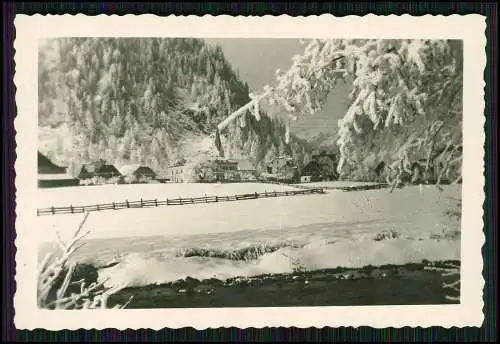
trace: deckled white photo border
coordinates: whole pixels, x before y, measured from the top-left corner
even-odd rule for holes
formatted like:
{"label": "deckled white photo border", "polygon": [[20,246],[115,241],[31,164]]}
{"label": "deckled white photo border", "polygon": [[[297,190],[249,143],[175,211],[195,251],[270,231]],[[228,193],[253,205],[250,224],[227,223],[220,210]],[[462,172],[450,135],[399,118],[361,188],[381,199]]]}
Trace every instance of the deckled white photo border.
{"label": "deckled white photo border", "polygon": [[[304,17],[276,16],[251,17],[211,16],[176,16],[162,17],[152,15],[100,16],[70,15],[57,16],[19,15],[15,19],[15,76],[17,116],[15,120],[17,158],[15,162],[16,180],[16,277],[17,289],[14,300],[16,328],[58,330],[62,329],[147,328],[153,329],[191,327],[199,329],[234,326],[239,328],[284,326],[309,327],[369,326],[377,328],[411,326],[441,326],[446,327],[481,326],[483,321],[483,264],[481,250],[484,241],[483,228],[484,176],[484,82],[483,75],[486,64],[486,18],[479,15],[425,16],[350,16],[337,18],[330,15]],[[227,38],[231,37],[290,38],[409,38],[460,39],[464,41],[464,122],[464,160],[463,183],[461,305],[321,307],[177,309],[46,311],[38,309],[36,304],[37,246],[32,238],[36,231],[37,147],[38,142],[37,125],[37,52],[39,39],[62,36],[171,37]]]}

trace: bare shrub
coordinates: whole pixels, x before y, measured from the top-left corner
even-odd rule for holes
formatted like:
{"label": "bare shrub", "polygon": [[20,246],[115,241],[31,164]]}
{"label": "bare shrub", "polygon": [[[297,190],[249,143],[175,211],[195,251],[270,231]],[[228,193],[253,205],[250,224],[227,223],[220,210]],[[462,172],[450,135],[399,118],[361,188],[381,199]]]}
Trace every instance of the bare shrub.
{"label": "bare shrub", "polygon": [[396,239],[400,237],[400,234],[392,230],[385,230],[383,231],[378,233],[374,236],[373,240],[377,241],[381,241],[386,240]]}

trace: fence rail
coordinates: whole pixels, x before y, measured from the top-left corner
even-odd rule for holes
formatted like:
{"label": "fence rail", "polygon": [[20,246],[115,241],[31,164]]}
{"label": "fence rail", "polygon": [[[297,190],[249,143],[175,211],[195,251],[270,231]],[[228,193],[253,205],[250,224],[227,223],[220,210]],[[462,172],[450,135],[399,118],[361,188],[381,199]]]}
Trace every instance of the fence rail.
{"label": "fence rail", "polygon": [[[344,186],[322,186],[323,189],[328,190],[339,190],[347,192],[352,191],[362,191],[379,189],[388,188],[389,186],[388,184],[384,183],[375,183],[373,184],[360,185]],[[295,188],[302,189],[309,189],[313,187],[307,185],[307,183],[303,183],[305,184],[294,184],[290,185]]]}
{"label": "fence rail", "polygon": [[222,202],[248,200],[261,198],[280,197],[313,194],[320,194],[325,193],[325,188],[311,188],[311,189],[284,191],[275,191],[259,193],[252,193],[223,196],[207,196],[192,198],[193,197],[185,198],[173,198],[133,201],[115,202],[102,204],[79,206],[52,207],[37,209],[37,216],[46,215],[73,214],[96,211],[113,210],[136,208],[145,208],[162,206],[179,205]]}

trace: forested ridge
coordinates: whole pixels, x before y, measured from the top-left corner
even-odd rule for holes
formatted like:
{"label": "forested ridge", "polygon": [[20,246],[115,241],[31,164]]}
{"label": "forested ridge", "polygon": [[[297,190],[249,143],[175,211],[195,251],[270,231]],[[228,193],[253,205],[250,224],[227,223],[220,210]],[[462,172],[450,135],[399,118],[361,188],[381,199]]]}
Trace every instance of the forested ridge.
{"label": "forested ridge", "polygon": [[[40,150],[56,162],[70,167],[73,172],[82,164],[101,158],[119,166],[128,163],[141,163],[159,169],[178,162],[188,156],[195,156],[203,138],[214,132],[216,125],[230,113],[250,101],[248,86],[231,67],[219,46],[209,46],[199,39],[125,38],[64,38],[47,40],[40,45],[39,56],[39,132]],[[248,157],[258,164],[273,156],[286,153],[291,154],[300,164],[306,159],[310,149],[306,143],[292,136],[289,144],[285,144],[285,127],[281,120],[263,115],[260,121],[247,114],[244,123],[237,121],[229,126],[224,135],[223,145],[228,157]]]}

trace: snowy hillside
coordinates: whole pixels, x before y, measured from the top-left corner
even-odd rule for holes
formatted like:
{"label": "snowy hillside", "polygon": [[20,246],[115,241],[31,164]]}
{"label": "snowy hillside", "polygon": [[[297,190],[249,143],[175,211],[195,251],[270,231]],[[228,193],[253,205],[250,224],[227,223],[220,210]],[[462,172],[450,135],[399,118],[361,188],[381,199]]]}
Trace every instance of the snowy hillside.
{"label": "snowy hillside", "polygon": [[[148,39],[67,38],[49,40],[42,45],[39,54],[39,149],[56,163],[70,167],[70,172],[77,170],[79,165],[102,158],[116,165],[137,163],[146,164],[155,169],[161,169],[210,146],[208,138],[215,130],[215,126],[230,114],[250,100],[248,86],[237,75],[225,58],[220,47],[212,47],[197,39]],[[222,134],[224,149],[229,155],[245,155],[258,164],[270,156],[288,153],[295,156],[298,161],[303,161],[308,151],[305,142],[292,138],[289,145],[285,143],[285,127],[277,118],[272,120],[264,114],[259,122],[248,114],[245,127],[233,122]]]}

